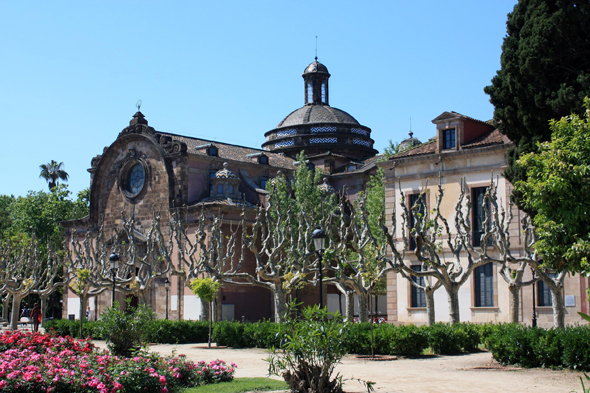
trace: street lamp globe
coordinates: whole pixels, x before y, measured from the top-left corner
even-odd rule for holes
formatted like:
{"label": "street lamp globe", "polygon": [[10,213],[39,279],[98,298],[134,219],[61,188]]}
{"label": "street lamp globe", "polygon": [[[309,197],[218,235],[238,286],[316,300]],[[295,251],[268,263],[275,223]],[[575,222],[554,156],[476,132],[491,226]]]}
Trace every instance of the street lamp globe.
{"label": "street lamp globe", "polygon": [[313,238],[315,248],[317,252],[321,253],[325,250],[325,246],[326,232],[318,226],[312,233],[312,240]]}

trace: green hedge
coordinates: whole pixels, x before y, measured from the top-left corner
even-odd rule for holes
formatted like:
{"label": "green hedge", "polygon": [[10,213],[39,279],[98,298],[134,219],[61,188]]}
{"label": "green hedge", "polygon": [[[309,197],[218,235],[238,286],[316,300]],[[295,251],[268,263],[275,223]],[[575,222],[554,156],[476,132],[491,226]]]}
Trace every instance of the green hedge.
{"label": "green hedge", "polygon": [[586,371],[590,370],[590,326],[568,327],[564,329],[552,329],[532,328],[514,324],[499,324],[492,328],[490,333],[485,339],[485,345],[497,361],[504,364],[512,364],[529,367],[568,368]]}
{"label": "green hedge", "polygon": [[[590,371],[590,326],[569,327],[565,329],[550,329],[532,328],[516,324],[479,324],[461,323],[454,325],[438,323],[430,327],[409,325],[377,324],[373,325],[373,331],[375,354],[413,357],[420,356],[428,347],[436,354],[447,355],[478,351],[480,345],[484,344],[496,360],[504,364],[512,364],[531,367],[569,368]],[[279,347],[281,338],[277,324],[269,321],[246,323],[224,321],[214,323],[213,339],[218,345],[239,348],[262,348]],[[199,321],[182,321],[156,320],[149,324],[150,341],[156,343],[207,343],[208,323]],[[370,323],[356,323],[348,325],[343,331],[348,353],[365,355],[371,353],[370,340]],[[44,325],[45,329],[54,328],[59,335],[79,337],[79,321],[59,320],[51,320]],[[102,339],[98,333],[100,321],[84,322],[84,336]]]}

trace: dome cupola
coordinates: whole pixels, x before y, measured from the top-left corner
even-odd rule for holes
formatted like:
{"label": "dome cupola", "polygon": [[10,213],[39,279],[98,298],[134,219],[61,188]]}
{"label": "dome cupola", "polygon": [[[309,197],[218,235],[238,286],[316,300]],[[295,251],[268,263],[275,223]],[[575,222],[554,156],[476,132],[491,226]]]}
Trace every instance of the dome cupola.
{"label": "dome cupola", "polygon": [[304,93],[305,101],[304,106],[290,113],[272,130],[265,133],[266,140],[262,145],[263,149],[277,153],[282,153],[294,159],[303,149],[308,156],[330,152],[355,159],[363,159],[374,156],[377,152],[373,147],[374,141],[370,138],[371,129],[360,124],[353,116],[346,112],[329,105],[329,88],[328,81],[331,76],[326,66],[319,62],[316,60],[306,67],[302,76],[304,80]]}

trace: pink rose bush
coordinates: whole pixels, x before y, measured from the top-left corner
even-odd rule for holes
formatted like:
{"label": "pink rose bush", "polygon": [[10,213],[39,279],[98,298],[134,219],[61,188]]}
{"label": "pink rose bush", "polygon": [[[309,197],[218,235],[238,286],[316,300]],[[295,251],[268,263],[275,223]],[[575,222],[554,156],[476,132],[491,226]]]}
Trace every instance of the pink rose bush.
{"label": "pink rose bush", "polygon": [[207,363],[201,361],[196,364],[183,356],[170,358],[152,354],[143,354],[130,358],[117,357],[96,351],[93,345],[86,340],[75,340],[70,337],[61,337],[36,333],[24,333],[16,331],[0,335],[0,373],[0,391],[15,392],[88,392],[115,393],[119,391],[130,392],[178,392],[185,388],[201,384],[232,380],[236,367],[233,363],[228,367],[222,359]]}

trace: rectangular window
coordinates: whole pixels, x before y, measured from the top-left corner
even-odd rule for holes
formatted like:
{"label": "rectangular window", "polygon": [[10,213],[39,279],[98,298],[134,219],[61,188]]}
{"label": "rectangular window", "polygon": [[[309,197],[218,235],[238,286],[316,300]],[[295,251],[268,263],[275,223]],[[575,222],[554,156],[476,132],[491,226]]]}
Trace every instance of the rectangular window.
{"label": "rectangular window", "polygon": [[[416,224],[416,217],[414,217],[413,206],[417,205],[417,209],[416,213],[421,217],[418,218],[424,218],[426,214],[427,209],[426,200],[426,194],[422,193],[423,194],[413,194],[409,196],[409,220],[410,228],[414,228]],[[416,246],[415,239],[410,232],[409,239],[410,250],[415,250]]]}
{"label": "rectangular window", "polygon": [[475,307],[494,307],[493,268],[493,263],[489,263],[478,267],[474,270],[475,286]]}
{"label": "rectangular window", "polygon": [[[416,308],[420,308],[418,307],[425,308],[426,306],[426,299],[424,290],[411,285],[411,307]],[[412,276],[412,281],[424,288],[425,285],[425,277],[420,277]],[[421,265],[411,265],[412,270],[419,272],[423,270]]]}
{"label": "rectangular window", "polygon": [[[551,292],[549,286],[544,283],[541,279],[537,284],[537,303],[539,307],[553,307]],[[556,277],[556,273],[548,273],[548,276],[552,279]]]}
{"label": "rectangular window", "polygon": [[450,149],[455,148],[456,144],[456,134],[455,129],[448,129],[443,131],[443,149]]}
{"label": "rectangular window", "polygon": [[[477,247],[481,247],[481,237],[484,233],[484,222],[487,214],[488,218],[487,224],[488,232],[492,227],[491,212],[491,204],[489,199],[485,200],[485,194],[487,191],[488,187],[478,187],[472,189],[473,212],[472,215],[473,221],[472,225],[473,231],[473,246]],[[492,238],[488,237],[488,246],[492,245]]]}
{"label": "rectangular window", "polygon": [[224,190],[223,185],[221,184],[218,185],[218,189],[217,193],[219,194],[223,194]]}

